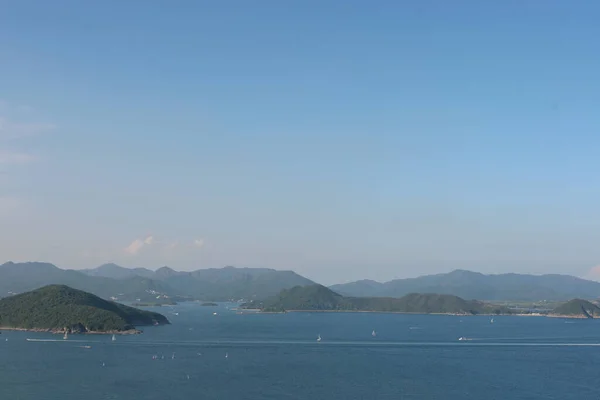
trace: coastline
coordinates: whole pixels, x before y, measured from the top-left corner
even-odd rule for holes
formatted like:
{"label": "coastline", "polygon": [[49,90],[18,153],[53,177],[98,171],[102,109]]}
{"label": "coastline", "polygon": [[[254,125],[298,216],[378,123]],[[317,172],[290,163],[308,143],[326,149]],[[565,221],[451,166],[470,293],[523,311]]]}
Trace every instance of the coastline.
{"label": "coastline", "polygon": [[[75,332],[71,332],[68,334],[75,335],[129,335],[142,334],[144,331],[137,329],[129,329],[131,330],[121,331],[114,330],[106,331],[97,331]],[[15,331],[32,332],[43,333],[62,334],[66,333],[64,329],[46,328],[29,328],[7,327],[0,327],[0,331]]]}
{"label": "coastline", "polygon": [[[509,316],[532,317],[550,317],[549,315],[536,313],[518,314],[493,314],[489,313],[481,314],[457,313],[434,313],[412,312],[390,311],[353,310],[296,310],[274,311],[263,311],[255,309],[248,309],[251,313],[270,314],[299,313],[369,313],[392,314],[421,315],[436,315],[453,316],[470,317],[483,316],[488,317]],[[564,318],[579,318],[581,317],[563,316],[558,316]]]}
{"label": "coastline", "polygon": [[574,319],[599,319],[595,317],[588,317],[584,315],[570,315],[552,314],[548,314],[547,317],[551,318],[555,318]]}

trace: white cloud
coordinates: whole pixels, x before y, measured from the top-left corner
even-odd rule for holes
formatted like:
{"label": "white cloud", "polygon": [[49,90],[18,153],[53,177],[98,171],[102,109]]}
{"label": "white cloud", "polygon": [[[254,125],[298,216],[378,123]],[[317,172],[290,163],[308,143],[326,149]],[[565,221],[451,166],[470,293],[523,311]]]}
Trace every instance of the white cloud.
{"label": "white cloud", "polygon": [[129,244],[124,250],[127,253],[131,255],[135,255],[139,253],[140,250],[146,246],[148,246],[152,245],[154,241],[154,237],[150,235],[143,239],[136,239]]}
{"label": "white cloud", "polygon": [[140,239],[135,239],[131,244],[124,249],[126,253],[134,255],[138,253],[140,249],[144,246],[144,242]]}
{"label": "white cloud", "polygon": [[200,248],[204,246],[204,239],[200,238],[196,239],[195,239],[193,243],[195,247]]}

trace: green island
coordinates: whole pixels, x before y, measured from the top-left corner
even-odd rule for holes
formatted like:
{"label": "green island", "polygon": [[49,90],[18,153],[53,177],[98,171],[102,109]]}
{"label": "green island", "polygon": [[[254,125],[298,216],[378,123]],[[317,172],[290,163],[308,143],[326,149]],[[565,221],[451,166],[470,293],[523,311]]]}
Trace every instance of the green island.
{"label": "green island", "polygon": [[57,333],[95,333],[126,334],[141,333],[135,326],[170,324],[168,319],[161,314],[138,309],[102,299],[92,294],[63,285],[49,285],[39,289],[5,298],[0,300],[0,329],[15,330],[43,331]]}
{"label": "green island", "polygon": [[241,308],[252,309],[259,309],[264,312],[309,311],[343,311],[366,312],[383,312],[433,314],[448,314],[467,315],[490,314],[496,315],[503,314],[514,314],[511,310],[506,307],[494,305],[474,300],[465,300],[457,296],[441,294],[421,294],[415,293],[406,295],[400,298],[370,297],[345,297],[321,285],[302,286],[281,291],[279,295],[260,302],[255,301],[243,304]]}
{"label": "green island", "polygon": [[596,318],[600,318],[600,307],[592,302],[580,299],[573,299],[557,307],[550,312],[547,316],[553,317],[591,319]]}
{"label": "green island", "polygon": [[218,304],[213,302],[205,302],[200,305],[202,306],[209,307],[213,307],[218,306]]}

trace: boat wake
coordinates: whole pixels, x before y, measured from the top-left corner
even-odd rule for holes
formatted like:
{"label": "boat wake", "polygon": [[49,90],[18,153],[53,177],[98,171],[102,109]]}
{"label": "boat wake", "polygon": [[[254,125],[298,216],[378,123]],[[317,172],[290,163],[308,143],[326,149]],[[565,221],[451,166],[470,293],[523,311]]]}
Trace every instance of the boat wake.
{"label": "boat wake", "polygon": [[125,345],[129,346],[144,347],[169,346],[179,346],[183,347],[190,346],[206,346],[210,347],[233,346],[270,346],[285,345],[308,346],[346,346],[369,347],[461,347],[564,347],[572,346],[573,347],[600,347],[600,343],[555,342],[489,342],[485,339],[469,338],[463,342],[455,340],[447,342],[406,342],[372,341],[327,341],[317,342],[313,340],[309,341],[304,340],[300,341],[288,340],[243,340],[237,341],[233,340],[213,341],[162,341],[130,342]]}
{"label": "boat wake", "polygon": [[56,339],[38,339],[26,338],[26,341],[31,342],[51,342],[72,343],[99,343],[99,341],[80,340],[76,340],[68,339],[70,340]]}

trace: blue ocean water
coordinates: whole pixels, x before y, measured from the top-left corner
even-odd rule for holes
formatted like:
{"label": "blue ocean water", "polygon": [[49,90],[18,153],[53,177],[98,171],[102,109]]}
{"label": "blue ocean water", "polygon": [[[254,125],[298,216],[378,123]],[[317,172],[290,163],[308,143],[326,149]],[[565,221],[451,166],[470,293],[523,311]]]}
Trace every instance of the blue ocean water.
{"label": "blue ocean water", "polygon": [[[170,308],[155,308],[173,321],[171,326],[147,327],[142,335],[118,336],[115,343],[107,336],[73,336],[64,342],[58,335],[5,331],[0,336],[0,398],[66,400],[179,399],[251,400],[278,399],[316,400],[321,399],[475,399],[547,399],[576,400],[600,398],[600,387],[597,383],[600,364],[600,320],[568,320],[538,317],[495,317],[493,325],[488,317],[473,317],[363,313],[238,314],[222,304],[217,308],[184,303]],[[29,342],[26,338],[57,340],[48,342]],[[473,340],[457,341],[462,335]],[[320,333],[322,342],[315,341]]]}

